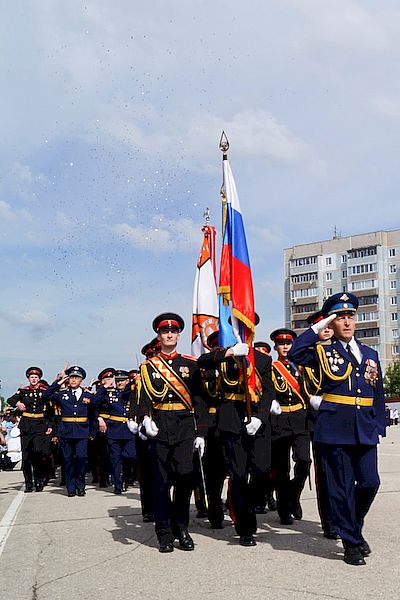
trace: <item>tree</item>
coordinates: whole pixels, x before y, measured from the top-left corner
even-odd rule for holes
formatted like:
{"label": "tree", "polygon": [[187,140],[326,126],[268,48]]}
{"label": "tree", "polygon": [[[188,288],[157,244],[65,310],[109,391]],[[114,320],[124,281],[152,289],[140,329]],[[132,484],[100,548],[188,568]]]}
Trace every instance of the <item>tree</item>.
{"label": "tree", "polygon": [[400,397],[400,359],[396,359],[387,369],[384,379],[384,385],[385,395],[388,397]]}

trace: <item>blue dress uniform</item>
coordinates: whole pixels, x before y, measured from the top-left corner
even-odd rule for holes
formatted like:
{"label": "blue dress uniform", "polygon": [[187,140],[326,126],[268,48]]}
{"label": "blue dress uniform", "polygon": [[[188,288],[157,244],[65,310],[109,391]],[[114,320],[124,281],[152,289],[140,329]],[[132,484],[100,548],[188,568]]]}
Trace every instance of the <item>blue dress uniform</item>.
{"label": "blue dress uniform", "polygon": [[[44,463],[48,439],[52,436],[46,436],[46,429],[54,427],[53,413],[52,408],[45,398],[44,393],[46,386],[39,382],[37,386],[29,386],[18,389],[16,393],[7,400],[8,405],[15,407],[18,401],[25,404],[26,409],[22,414],[19,426],[21,433],[22,466],[25,482],[25,492],[33,492],[33,480],[35,484],[36,491],[43,491],[43,481],[45,477]],[[34,373],[40,377],[43,375],[42,370],[38,367],[31,367],[26,370],[26,377]]]}
{"label": "blue dress uniform", "polygon": [[[59,383],[55,380],[43,394],[43,397],[51,400],[59,406],[61,412],[57,434],[60,440],[60,444],[64,459],[65,473],[65,478],[68,496],[85,496],[85,480],[87,461],[87,450],[90,420],[91,419],[90,404],[94,395],[80,387],[73,389],[69,387],[61,390]],[[75,375],[83,378],[87,375],[81,367],[73,366],[66,371],[67,376]]]}
{"label": "blue dress uniform", "polygon": [[[237,534],[240,536],[240,543],[245,546],[256,545],[253,536],[257,528],[255,508],[257,500],[254,496],[254,482],[265,488],[271,457],[271,447],[269,412],[274,395],[271,377],[271,358],[259,352],[255,352],[255,365],[258,372],[260,391],[256,401],[251,402],[252,415],[261,420],[262,425],[253,437],[248,434],[245,427],[246,409],[243,380],[238,363],[233,357],[225,357],[226,348],[218,348],[210,353],[201,355],[198,360],[199,368],[207,370],[215,368],[219,371],[218,384],[221,394],[221,402],[217,415],[217,426],[224,450],[225,459],[230,478],[230,494],[231,512]],[[249,483],[249,475],[253,477]]]}
{"label": "blue dress uniform", "polygon": [[[306,405],[301,392],[301,375],[296,363],[285,359],[273,362],[272,378],[274,383],[276,396],[282,411],[280,415],[271,415],[272,441],[272,475],[277,497],[277,510],[282,524],[289,525],[293,523],[292,515],[297,519],[302,519],[302,510],[300,502],[300,497],[309,473],[310,463],[310,444],[309,433],[307,429],[307,416]],[[281,328],[271,333],[271,339],[277,344],[286,342],[292,344],[297,335],[289,329]],[[292,450],[294,464],[294,477],[290,479],[290,454]]]}
{"label": "blue dress uniform", "polygon": [[[332,517],[336,529],[343,541],[345,549],[358,548],[364,556],[365,544],[362,534],[364,519],[373,501],[380,483],[377,467],[377,451],[378,435],[385,435],[384,395],[381,369],[377,352],[353,338],[352,342],[356,343],[361,354],[361,362],[344,347],[344,343],[334,337],[322,343],[312,328],[300,335],[294,343],[290,354],[291,358],[301,364],[313,366],[321,372],[320,393],[323,399],[318,411],[314,437],[315,442],[320,443],[326,473]],[[350,293],[338,293],[327,299],[322,310],[325,315],[355,313],[358,307],[358,299]],[[350,564],[363,564],[361,561]]]}
{"label": "blue dress uniform", "polygon": [[[132,461],[136,458],[135,441],[134,434],[129,430],[127,425],[130,413],[131,392],[130,382],[124,390],[114,389],[107,389],[101,386],[93,398],[93,405],[98,410],[99,414],[105,421],[107,426],[106,435],[108,445],[111,469],[114,482],[114,490],[116,494],[122,494],[122,467],[123,461]],[[117,370],[114,375],[116,379],[120,378],[128,379],[129,375],[127,371]]]}

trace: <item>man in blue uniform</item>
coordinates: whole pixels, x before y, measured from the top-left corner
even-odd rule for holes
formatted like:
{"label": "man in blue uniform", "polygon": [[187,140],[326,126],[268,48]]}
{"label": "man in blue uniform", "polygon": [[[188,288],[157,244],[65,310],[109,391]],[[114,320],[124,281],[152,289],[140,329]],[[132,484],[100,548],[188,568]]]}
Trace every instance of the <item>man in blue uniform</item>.
{"label": "man in blue uniform", "polygon": [[123,490],[123,481],[122,477],[123,463],[125,468],[124,472],[127,473],[127,463],[132,463],[136,456],[134,435],[128,426],[131,397],[131,389],[128,372],[123,370],[114,370],[115,386],[113,378],[108,378],[98,390],[93,399],[93,404],[100,412],[98,419],[100,432],[106,433],[109,452],[110,462],[114,483],[114,493],[120,496]]}
{"label": "man in blue uniform", "polygon": [[[371,550],[362,533],[364,520],[376,494],[380,483],[377,467],[377,446],[380,436],[385,435],[384,396],[381,369],[377,352],[355,339],[355,316],[358,306],[358,298],[352,294],[343,292],[333,295],[326,300],[322,309],[325,318],[311,327],[296,339],[289,356],[302,365],[310,365],[320,370],[322,379],[320,392],[322,397],[319,407],[314,436],[314,441],[320,444],[326,475],[333,523],[344,544],[344,562],[353,565],[363,565]],[[334,335],[329,341],[319,341],[318,333],[328,325],[333,329]]]}
{"label": "man in blue uniform", "polygon": [[[67,369],[63,369],[56,379],[43,394],[43,398],[51,400],[60,407],[60,421],[57,434],[60,440],[61,449],[64,457],[66,487],[69,497],[85,495],[85,480],[87,460],[87,449],[89,433],[89,407],[93,395],[80,386],[86,375],[85,370],[78,366],[73,366]],[[67,387],[61,388],[67,382]]]}
{"label": "man in blue uniform", "polygon": [[[138,417],[144,419],[140,432],[148,437],[153,481],[153,504],[156,532],[159,542],[159,551],[164,553],[174,551],[173,539],[178,538],[180,549],[190,551],[194,549],[194,544],[188,530],[190,498],[193,486],[193,451],[199,451],[202,455],[205,445],[204,438],[207,428],[207,416],[206,405],[202,396],[201,378],[196,359],[186,355],[179,354],[176,350],[179,334],[184,329],[184,320],[176,313],[164,313],[154,318],[153,327],[161,344],[160,353],[145,361],[140,367],[141,383]],[[175,487],[172,502],[169,496],[171,484]]]}

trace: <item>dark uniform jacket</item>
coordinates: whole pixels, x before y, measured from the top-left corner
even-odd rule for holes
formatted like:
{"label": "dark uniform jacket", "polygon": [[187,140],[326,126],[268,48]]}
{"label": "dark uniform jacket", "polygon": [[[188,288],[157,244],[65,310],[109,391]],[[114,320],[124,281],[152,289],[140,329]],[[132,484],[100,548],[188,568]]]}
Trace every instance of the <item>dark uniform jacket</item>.
{"label": "dark uniform jacket", "polygon": [[[141,380],[137,412],[139,419],[146,415],[151,416],[159,429],[157,440],[172,444],[180,442],[196,435],[205,437],[208,425],[208,413],[203,391],[200,372],[195,358],[175,352],[169,355],[159,354],[142,363],[140,370]],[[168,369],[172,374],[172,382],[168,383],[168,376],[163,375],[157,366],[161,362],[161,370],[166,373]],[[189,397],[190,404],[186,404],[181,393]]]}
{"label": "dark uniform jacket", "polygon": [[23,412],[19,425],[19,428],[22,434],[27,433],[35,433],[46,432],[49,427],[54,428],[54,412],[51,403],[45,398],[44,393],[47,387],[41,384],[35,389],[30,386],[19,388],[16,393],[6,401],[10,406],[15,407],[18,401],[24,403],[26,408]]}
{"label": "dark uniform jacket", "polygon": [[[221,403],[218,415],[218,430],[237,434],[242,433],[246,416],[246,405],[244,393],[243,378],[240,373],[239,362],[232,357],[225,358],[226,348],[218,348],[212,352],[201,355],[198,360],[199,368],[207,370],[215,368],[218,370],[218,384],[220,392]],[[275,396],[271,378],[271,358],[259,352],[255,352],[255,364],[258,375],[260,392],[257,402],[251,402],[251,408],[252,416],[259,418],[264,425],[268,427],[271,403]],[[260,428],[258,434],[262,433],[265,428]]]}
{"label": "dark uniform jacket", "polygon": [[288,380],[282,375],[278,369],[278,365],[285,370],[296,380],[301,393],[301,375],[299,370],[295,364],[287,360],[287,361],[275,361],[272,366],[272,376],[275,388],[276,398],[280,405],[282,410],[281,415],[271,415],[271,419],[272,435],[273,439],[293,435],[304,433],[307,429],[307,417],[306,404],[301,394],[299,396]]}
{"label": "dark uniform jacket", "polygon": [[113,389],[107,389],[101,386],[91,400],[96,411],[96,416],[100,416],[106,421],[107,429],[106,434],[109,439],[129,439],[134,436],[127,427],[127,422],[130,417],[130,412],[131,394],[130,383],[125,390]]}
{"label": "dark uniform jacket", "polygon": [[[56,406],[58,406],[60,414],[57,432],[57,436],[65,438],[74,438],[83,439],[89,437],[89,429],[93,416],[90,404],[94,395],[80,387],[82,393],[78,401],[74,396],[72,388],[61,389],[57,382],[53,382],[43,394],[44,398],[53,401]],[[84,400],[90,401],[84,404]]]}
{"label": "dark uniform jacket", "polygon": [[312,366],[321,372],[322,380],[320,394],[323,398],[318,413],[314,441],[330,444],[360,444],[375,445],[378,441],[378,434],[385,435],[384,396],[382,374],[377,352],[365,345],[357,341],[362,354],[361,364],[347,352],[340,341],[335,338],[321,342],[311,328],[295,339],[289,356],[300,364]]}

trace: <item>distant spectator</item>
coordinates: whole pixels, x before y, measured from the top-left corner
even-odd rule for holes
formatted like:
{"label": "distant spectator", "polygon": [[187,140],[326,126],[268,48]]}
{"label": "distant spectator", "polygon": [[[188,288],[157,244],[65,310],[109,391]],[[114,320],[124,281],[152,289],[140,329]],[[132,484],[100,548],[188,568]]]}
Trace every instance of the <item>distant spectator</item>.
{"label": "distant spectator", "polygon": [[392,408],[390,408],[390,425],[393,425],[394,423],[394,409]]}
{"label": "distant spectator", "polygon": [[393,416],[394,424],[397,425],[398,425],[399,415],[398,410],[399,409],[395,408],[393,410]]}
{"label": "distant spectator", "polygon": [[386,425],[389,426],[391,425],[390,412],[389,406],[385,405],[385,415]]}

